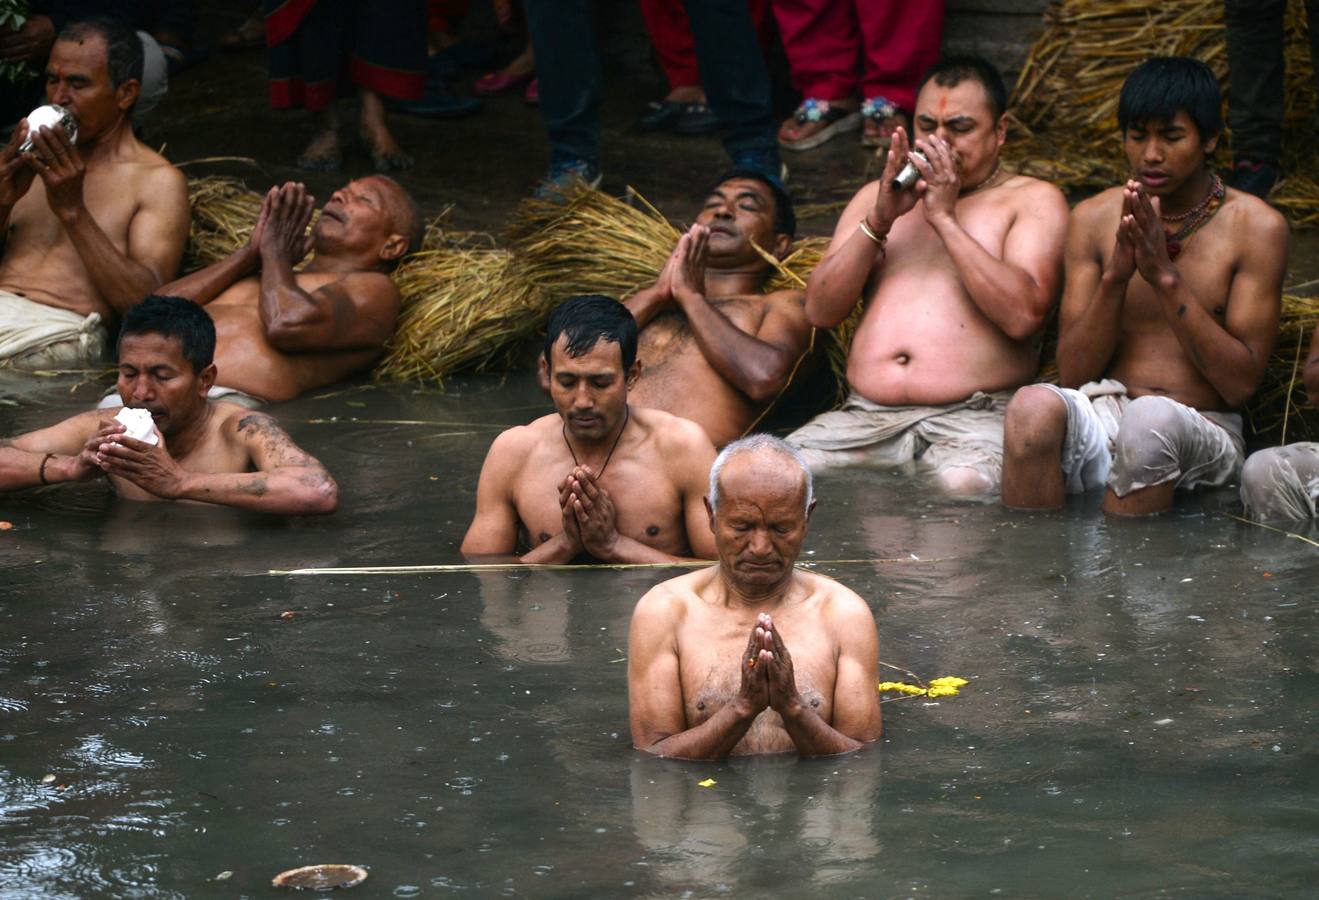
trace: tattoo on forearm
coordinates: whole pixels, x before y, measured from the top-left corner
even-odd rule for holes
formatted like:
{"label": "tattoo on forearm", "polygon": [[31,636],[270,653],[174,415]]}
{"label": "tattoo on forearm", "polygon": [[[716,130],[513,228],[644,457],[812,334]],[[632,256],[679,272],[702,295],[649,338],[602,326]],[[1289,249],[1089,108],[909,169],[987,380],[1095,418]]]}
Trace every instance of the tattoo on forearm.
{"label": "tattoo on forearm", "polygon": [[312,463],[311,457],[296,447],[283,429],[268,415],[253,412],[240,418],[237,428],[238,432],[246,437],[255,438],[260,442],[262,449],[281,465],[293,466],[308,465]]}

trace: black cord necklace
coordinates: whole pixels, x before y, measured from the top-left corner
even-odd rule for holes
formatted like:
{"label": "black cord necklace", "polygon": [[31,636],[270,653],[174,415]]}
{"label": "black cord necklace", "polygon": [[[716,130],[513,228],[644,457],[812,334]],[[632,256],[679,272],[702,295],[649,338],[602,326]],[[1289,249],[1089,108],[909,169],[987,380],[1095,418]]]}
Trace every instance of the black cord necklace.
{"label": "black cord necklace", "polygon": [[[600,471],[595,475],[597,479],[602,478],[627,426],[630,419],[630,406],[625,406],[625,416],[623,424],[601,467]],[[580,464],[567,435],[566,421],[563,423],[562,432],[565,443],[571,454],[575,465]]]}

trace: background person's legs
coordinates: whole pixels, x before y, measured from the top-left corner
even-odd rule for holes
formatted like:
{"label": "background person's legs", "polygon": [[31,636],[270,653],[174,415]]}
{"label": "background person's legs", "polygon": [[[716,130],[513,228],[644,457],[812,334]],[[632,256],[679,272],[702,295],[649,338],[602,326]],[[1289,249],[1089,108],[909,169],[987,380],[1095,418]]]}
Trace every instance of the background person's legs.
{"label": "background person's legs", "polygon": [[773,116],[771,82],[746,0],[685,0],[703,83],[710,103],[724,130],[724,145],[735,166],[753,168],[778,180],[780,173]]}
{"label": "background person's legs", "polygon": [[528,27],[535,54],[540,92],[539,110],[551,143],[551,159],[547,180],[552,182],[578,175],[589,183],[598,183],[600,163],[600,125],[598,111],[601,86],[600,64],[592,27],[588,0],[527,0]]}
{"label": "background person's legs", "polygon": [[1276,180],[1281,154],[1283,103],[1283,20],[1287,0],[1224,0],[1225,21],[1229,68],[1229,99],[1228,122],[1231,132],[1235,167],[1229,183],[1234,187],[1264,197]]}

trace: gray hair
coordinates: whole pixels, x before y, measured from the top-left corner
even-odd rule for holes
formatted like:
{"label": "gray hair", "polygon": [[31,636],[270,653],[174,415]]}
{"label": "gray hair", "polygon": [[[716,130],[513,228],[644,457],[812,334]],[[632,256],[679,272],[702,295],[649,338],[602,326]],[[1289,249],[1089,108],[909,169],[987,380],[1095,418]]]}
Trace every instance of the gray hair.
{"label": "gray hair", "polygon": [[803,474],[805,483],[805,494],[804,511],[808,513],[814,500],[813,477],[807,462],[798,449],[785,441],[770,434],[758,433],[734,441],[725,446],[715,459],[710,472],[709,499],[712,510],[717,511],[720,496],[719,479],[722,471],[727,462],[734,457],[746,453],[773,453],[790,458],[799,468]]}

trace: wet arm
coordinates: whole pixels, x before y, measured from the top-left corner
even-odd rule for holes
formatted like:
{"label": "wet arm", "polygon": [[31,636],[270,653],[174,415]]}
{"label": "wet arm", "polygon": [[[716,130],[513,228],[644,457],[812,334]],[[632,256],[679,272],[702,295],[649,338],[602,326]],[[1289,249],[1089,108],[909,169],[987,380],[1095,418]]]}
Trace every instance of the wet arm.
{"label": "wet arm", "polygon": [[1261,234],[1250,242],[1250,250],[1243,253],[1229,292],[1224,322],[1220,324],[1195,297],[1174,265],[1161,273],[1153,286],[1162,312],[1190,361],[1231,408],[1238,409],[1248,401],[1264,375],[1277,334],[1288,241],[1287,226],[1280,215],[1273,213],[1269,222],[1257,225]]}
{"label": "wet arm", "polygon": [[286,256],[263,250],[259,304],[259,311],[269,342],[277,349],[288,353],[336,350],[379,350],[391,336],[400,301],[397,290],[386,274],[370,272],[355,273],[310,292],[299,287],[291,263]]}
{"label": "wet arm", "polygon": [[104,417],[108,422],[110,418],[97,411],[90,411],[50,427],[27,433],[10,440],[0,440],[0,490],[7,491],[42,485],[42,466],[45,462],[44,475],[46,484],[85,480],[100,474],[100,470],[90,465],[83,453],[87,439],[98,431]]}
{"label": "wet arm", "polygon": [[478,483],[475,514],[461,545],[460,552],[467,561],[474,564],[518,562],[526,564],[562,564],[571,562],[581,551],[561,532],[520,557],[516,553],[518,538],[519,517],[512,493],[512,486],[526,452],[520,428],[502,433],[493,443],[482,468]]}
{"label": "wet arm", "polygon": [[644,328],[671,304],[671,297],[657,284],[641,289],[625,300],[624,304],[632,314],[637,324],[638,329]]}
{"label": "wet arm", "polygon": [[1063,254],[1063,239],[1068,213],[1065,199],[1055,190],[1031,192],[1016,213],[1016,218],[1006,235],[1002,259],[996,258],[963,227],[955,214],[930,216],[929,223],[941,239],[955,266],[968,295],[983,314],[1012,340],[1026,340],[1041,330],[1055,301]]}
{"label": "wet arm", "polygon": [[[757,333],[753,335],[740,329],[702,295],[682,291],[677,293],[677,301],[685,313],[704,357],[721,376],[755,403],[765,403],[774,398],[783,388],[793,367],[804,351],[809,331],[805,319],[795,322],[771,305]],[[785,302],[799,302],[795,298]]]}
{"label": "wet arm", "polygon": [[189,211],[183,175],[170,168],[158,172],[143,184],[139,208],[130,221],[125,253],[118,250],[84,205],[59,213],[62,223],[80,257],[97,292],[115,310],[123,312],[135,305],[177,272],[189,232]]}
{"label": "wet arm", "polygon": [[1062,305],[1057,355],[1060,383],[1065,387],[1076,388],[1102,377],[1117,347],[1125,296],[1130,279],[1114,273],[1112,269],[1104,271],[1092,228],[1097,226],[1078,211],[1069,228],[1066,263],[1066,287]]}
{"label": "wet arm", "polygon": [[188,499],[282,515],[324,514],[335,511],[338,501],[338,485],[320,462],[300,449],[271,417],[262,413],[247,412],[233,417],[224,426],[226,438],[244,447],[257,471],[240,473],[183,473],[175,499]]}
{"label": "wet arm", "polygon": [[674,640],[676,627],[675,600],[653,590],[638,604],[630,626],[628,663],[629,715],[634,748],[660,757],[713,760],[726,758],[743,738],[759,713],[739,697],[725,704],[707,720],[694,728],[687,728],[679,670],[679,659]]}
{"label": "wet arm", "polygon": [[240,280],[256,274],[260,265],[259,251],[249,245],[244,245],[223,260],[183,276],[162,286],[157,292],[162,295],[182,297],[200,305],[205,305]]}
{"label": "wet arm", "polygon": [[842,215],[825,256],[812,272],[807,285],[805,311],[809,323],[816,328],[832,328],[845,320],[860,301],[874,274],[884,261],[884,249],[860,229],[859,224],[864,218],[876,237],[886,238],[893,223],[876,221],[874,210],[878,186],[877,181],[862,188],[849,203]]}

